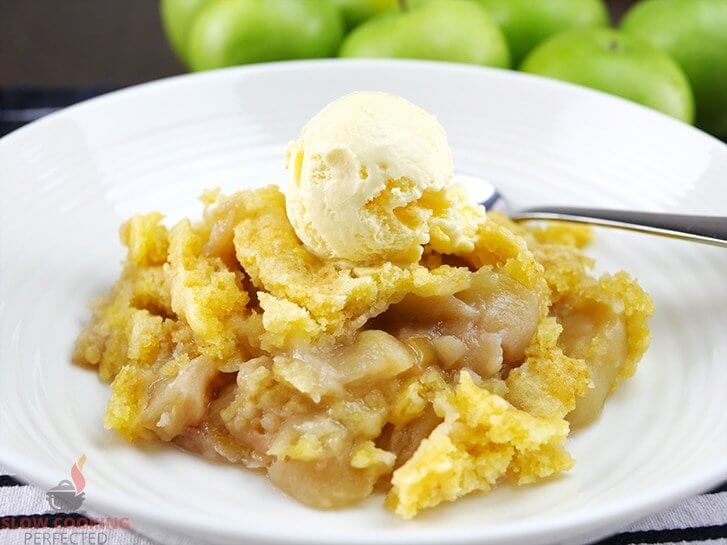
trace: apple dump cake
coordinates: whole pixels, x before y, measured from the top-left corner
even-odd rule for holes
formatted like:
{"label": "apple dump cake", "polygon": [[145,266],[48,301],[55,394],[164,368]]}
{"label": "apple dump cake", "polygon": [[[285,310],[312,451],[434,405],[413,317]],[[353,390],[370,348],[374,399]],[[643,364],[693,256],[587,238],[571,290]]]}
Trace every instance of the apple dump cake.
{"label": "apple dump cake", "polygon": [[275,185],[226,195],[211,190],[202,196],[204,209],[201,221],[183,220],[168,229],[158,212],[132,217],[119,230],[128,255],[121,276],[108,295],[92,304],[93,317],[77,339],[74,361],[96,367],[101,378],[112,385],[104,424],[130,441],[166,441],[210,459],[264,472],[274,485],[297,500],[319,509],[350,505],[379,490],[386,494],[386,505],[403,518],[475,491],[488,491],[496,482],[531,483],[570,469],[574,462],[563,446],[571,426],[589,424],[599,413],[608,394],[633,373],[648,344],[651,299],[627,273],[590,276],[591,260],[580,251],[592,238],[588,228],[568,224],[518,225],[469,201],[452,179],[452,156],[443,130],[435,118],[400,97],[364,91],[345,96],[322,110],[290,145],[285,158],[289,176],[285,195]]}

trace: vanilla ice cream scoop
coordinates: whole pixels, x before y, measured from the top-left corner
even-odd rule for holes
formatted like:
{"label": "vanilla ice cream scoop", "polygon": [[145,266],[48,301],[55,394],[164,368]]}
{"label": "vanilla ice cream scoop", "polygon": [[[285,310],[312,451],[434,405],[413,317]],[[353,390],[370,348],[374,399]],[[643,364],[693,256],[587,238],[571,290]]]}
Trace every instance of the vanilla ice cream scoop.
{"label": "vanilla ice cream scoop", "polygon": [[305,126],[298,140],[290,143],[286,155],[289,176],[286,193],[287,214],[298,236],[309,249],[322,258],[346,261],[359,264],[373,264],[385,261],[404,262],[418,261],[426,243],[445,253],[460,253],[472,250],[477,226],[484,218],[484,209],[467,201],[461,188],[452,185],[453,161],[445,132],[435,117],[403,98],[386,93],[366,91],[349,94],[329,104]]}

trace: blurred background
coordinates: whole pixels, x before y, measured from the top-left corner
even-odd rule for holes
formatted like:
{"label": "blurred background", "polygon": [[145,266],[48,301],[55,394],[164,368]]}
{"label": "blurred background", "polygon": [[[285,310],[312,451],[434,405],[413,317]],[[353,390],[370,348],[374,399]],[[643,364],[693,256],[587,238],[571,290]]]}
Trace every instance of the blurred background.
{"label": "blurred background", "polygon": [[[30,85],[35,86],[128,85],[181,73],[185,70],[170,49],[162,31],[158,2],[154,0],[0,0],[0,86]],[[614,20],[618,20],[634,0],[608,0],[607,4]]]}
{"label": "blurred background", "polygon": [[567,81],[626,98],[693,125],[722,139],[727,139],[727,0],[0,0],[0,136],[52,111],[109,90],[177,74],[261,62],[328,57],[429,59],[511,69]]}

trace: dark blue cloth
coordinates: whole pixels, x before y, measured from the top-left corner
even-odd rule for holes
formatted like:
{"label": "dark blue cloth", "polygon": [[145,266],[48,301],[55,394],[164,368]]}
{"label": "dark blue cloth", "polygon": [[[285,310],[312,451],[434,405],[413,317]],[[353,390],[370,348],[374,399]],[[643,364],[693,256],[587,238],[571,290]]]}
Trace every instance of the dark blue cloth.
{"label": "dark blue cloth", "polygon": [[54,111],[115,89],[115,86],[103,85],[85,87],[44,88],[32,87],[8,87],[0,88],[0,136],[4,136],[26,124]]}

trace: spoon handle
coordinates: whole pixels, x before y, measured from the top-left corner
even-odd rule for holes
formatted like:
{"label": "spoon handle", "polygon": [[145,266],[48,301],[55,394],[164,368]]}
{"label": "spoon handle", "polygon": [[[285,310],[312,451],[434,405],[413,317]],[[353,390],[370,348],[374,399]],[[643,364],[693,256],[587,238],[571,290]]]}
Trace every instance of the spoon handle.
{"label": "spoon handle", "polygon": [[556,220],[576,222],[642,232],[714,245],[727,247],[727,216],[710,216],[661,213],[572,207],[538,207],[521,210],[511,215],[514,221],[535,220]]}

